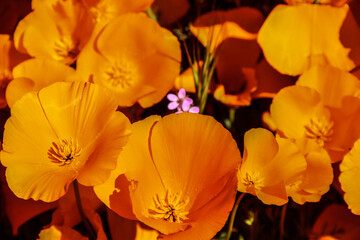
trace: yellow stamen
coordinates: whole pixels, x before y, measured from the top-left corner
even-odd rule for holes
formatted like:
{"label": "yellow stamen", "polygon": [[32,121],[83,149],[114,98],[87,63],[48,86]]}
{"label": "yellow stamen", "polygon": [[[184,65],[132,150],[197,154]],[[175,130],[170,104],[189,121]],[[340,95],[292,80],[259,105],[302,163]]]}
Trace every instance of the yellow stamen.
{"label": "yellow stamen", "polygon": [[308,138],[313,139],[321,146],[324,146],[325,141],[326,142],[331,141],[333,132],[333,124],[335,124],[324,117],[314,117],[316,118],[311,118],[309,123],[305,126],[305,134]]}
{"label": "yellow stamen", "polygon": [[168,189],[166,192],[165,198],[161,199],[158,194],[153,199],[155,207],[152,209],[148,209],[151,218],[164,220],[170,222],[182,223],[183,221],[188,219],[187,215],[188,213],[189,212],[184,210],[189,202],[189,198],[184,199],[181,197],[182,193],[180,192],[181,193],[172,194]]}
{"label": "yellow stamen", "polygon": [[134,68],[130,63],[124,62],[116,62],[115,65],[111,66],[108,67],[105,72],[105,77],[108,81],[112,87],[117,88],[115,87],[126,88],[130,86],[131,86],[132,78],[133,78]]}
{"label": "yellow stamen", "polygon": [[243,182],[247,189],[247,190],[254,189],[260,190],[263,186],[262,179],[260,177],[260,173],[258,172],[251,172],[253,173],[246,172],[246,173],[245,177],[242,178]]}
{"label": "yellow stamen", "polygon": [[72,138],[68,138],[70,139],[64,139],[60,141],[57,143],[53,142],[52,145],[48,151],[48,156],[52,161],[52,162],[60,164],[60,166],[68,165],[69,164],[75,159],[79,157],[80,157],[82,149],[79,146],[78,142]]}
{"label": "yellow stamen", "polygon": [[73,40],[69,37],[62,37],[55,42],[54,50],[56,54],[55,59],[60,61],[68,58],[73,59],[75,59],[79,53],[78,44],[75,44]]}

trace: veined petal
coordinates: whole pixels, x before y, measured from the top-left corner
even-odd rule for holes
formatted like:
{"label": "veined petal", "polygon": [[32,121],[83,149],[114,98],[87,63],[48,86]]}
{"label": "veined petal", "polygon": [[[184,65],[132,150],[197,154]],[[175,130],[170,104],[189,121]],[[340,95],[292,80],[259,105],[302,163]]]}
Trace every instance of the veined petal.
{"label": "veined petal", "polygon": [[[131,188],[135,190],[147,190],[142,193],[145,200],[148,198],[152,201],[151,189],[148,190],[146,187],[142,187],[143,183],[151,182],[154,188],[159,185],[159,180],[156,172],[151,162],[145,161],[142,159],[149,159],[150,155],[148,148],[149,131],[152,125],[160,119],[160,116],[153,116],[132,124],[132,134],[129,138],[129,141],[120,155],[119,155],[116,168],[111,173],[109,178],[103,184],[95,186],[94,189],[96,194],[102,202],[118,214],[124,217],[132,219],[136,219],[132,211],[132,204],[129,191]],[[142,173],[138,173],[142,169],[146,170]],[[141,169],[138,169],[140,165]],[[145,195],[149,192],[149,195]]]}
{"label": "veined petal", "polygon": [[101,134],[95,142],[96,148],[93,153],[89,157],[86,166],[79,174],[77,178],[80,183],[86,186],[93,186],[101,184],[105,182],[110,175],[110,171],[116,167],[116,161],[113,159],[117,159],[124,146],[125,146],[131,133],[131,128],[130,123],[123,114],[119,112],[115,112],[108,121],[106,125],[103,130],[98,134]]}
{"label": "veined petal", "polygon": [[[120,156],[118,166],[109,179],[104,185],[96,187],[96,191],[100,198],[110,199],[109,204],[112,209],[123,216],[133,217],[162,233],[161,237],[172,239],[182,239],[186,236],[193,236],[207,239],[213,236],[223,225],[233,204],[236,191],[236,171],[240,155],[235,142],[227,131],[211,117],[190,113],[170,114],[163,118],[156,116],[151,117],[133,124],[133,134]],[[198,171],[207,168],[206,172]],[[129,213],[129,205],[133,207]],[[169,210],[170,205],[175,209]],[[216,151],[209,151],[209,149],[216,149]],[[119,201],[123,205],[117,205]],[[208,171],[212,172],[209,176]]]}
{"label": "veined petal", "polygon": [[[128,130],[118,132],[110,138],[108,134],[104,135],[106,126],[115,120],[111,118],[117,107],[115,100],[109,94],[107,90],[93,84],[80,82],[64,83],[54,84],[37,92],[32,92],[27,94],[15,103],[12,109],[12,115],[7,122],[5,128],[3,149],[1,153],[2,164],[7,167],[6,173],[9,186],[18,197],[26,198],[40,199],[47,202],[56,200],[66,193],[68,185],[83,171],[90,156],[92,157],[89,166],[93,166],[93,161],[101,161],[101,157],[92,155],[102,141],[109,141],[102,138],[106,136],[111,139],[121,139],[128,134]],[[109,162],[116,162],[116,156],[112,156],[113,150],[106,154],[108,163],[104,165],[104,169],[95,173],[93,184],[100,179],[104,180],[102,174],[115,166]],[[123,115],[119,124],[125,128],[129,124],[127,118]],[[112,143],[110,139],[108,145],[112,147]],[[123,146],[117,146],[120,150]]]}

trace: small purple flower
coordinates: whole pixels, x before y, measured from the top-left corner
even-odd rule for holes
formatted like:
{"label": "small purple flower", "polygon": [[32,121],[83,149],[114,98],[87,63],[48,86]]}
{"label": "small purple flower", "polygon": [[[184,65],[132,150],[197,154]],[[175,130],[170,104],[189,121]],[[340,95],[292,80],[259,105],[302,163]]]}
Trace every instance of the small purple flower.
{"label": "small purple flower", "polygon": [[167,95],[167,99],[171,102],[168,104],[168,108],[169,110],[173,110],[177,109],[177,113],[185,112],[198,113],[199,113],[199,107],[195,106],[191,106],[193,105],[193,100],[190,98],[186,96],[186,92],[184,88],[181,88],[178,93],[177,95],[170,93]]}

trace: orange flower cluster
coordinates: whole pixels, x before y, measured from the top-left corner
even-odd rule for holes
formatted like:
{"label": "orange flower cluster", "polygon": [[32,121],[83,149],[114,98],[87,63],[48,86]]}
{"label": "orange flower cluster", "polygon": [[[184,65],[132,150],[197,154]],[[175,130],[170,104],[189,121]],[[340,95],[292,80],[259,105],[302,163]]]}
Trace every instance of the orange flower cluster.
{"label": "orange flower cluster", "polygon": [[[249,6],[237,0],[210,6],[206,1],[168,0],[19,0],[12,3],[0,3],[0,9],[7,8],[10,16],[5,27],[0,26],[0,114],[0,121],[4,127],[0,154],[2,187],[5,194],[6,212],[16,235],[20,225],[44,211],[54,207],[50,221],[37,235],[39,240],[54,239],[123,239],[193,239],[206,240],[215,237],[228,240],[236,229],[241,240],[248,235],[239,229],[243,221],[252,228],[262,211],[255,209],[253,214],[250,206],[263,204],[268,218],[284,224],[286,206],[279,217],[270,211],[291,201],[303,206],[305,202],[319,202],[332,186],[338,189],[351,212],[343,205],[327,205],[312,229],[305,233],[312,239],[332,239],[358,236],[358,226],[344,227],[347,232],[329,232],[326,226],[339,223],[327,216],[337,213],[350,221],[359,222],[360,208],[359,174],[360,170],[360,5],[344,0],[286,0],[286,4]],[[236,223],[235,214],[246,192],[245,208],[249,217]],[[282,225],[276,236],[285,237]],[[24,210],[21,216],[14,214],[16,208]],[[266,105],[261,111],[256,103]],[[237,192],[243,193],[235,202]],[[229,227],[226,234],[222,228]],[[84,229],[76,228],[81,223]]]}

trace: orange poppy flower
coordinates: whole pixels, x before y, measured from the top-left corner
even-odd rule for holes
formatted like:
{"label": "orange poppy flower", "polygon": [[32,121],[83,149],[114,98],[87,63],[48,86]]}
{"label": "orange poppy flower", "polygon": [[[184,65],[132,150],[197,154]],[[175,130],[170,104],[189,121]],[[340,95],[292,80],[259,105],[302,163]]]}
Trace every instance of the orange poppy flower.
{"label": "orange poppy flower", "polygon": [[58,62],[46,59],[31,59],[21,63],[14,68],[12,74],[14,79],[8,84],[6,91],[6,99],[9,106],[10,107],[19,99],[28,92],[33,91],[37,91],[56,82],[69,81],[79,81],[79,80],[74,69],[68,66]]}
{"label": "orange poppy flower", "polygon": [[81,53],[77,62],[77,70],[84,79],[89,79],[96,83],[104,86],[113,91],[118,101],[118,106],[130,106],[137,102],[144,108],[149,107],[160,101],[173,86],[175,79],[179,72],[180,67],[181,55],[179,43],[175,36],[152,20],[143,14],[132,14],[130,13],[117,17],[107,25],[103,31],[99,34],[94,43],[87,48]]}
{"label": "orange poppy flower", "polygon": [[19,198],[41,200],[48,202],[55,201],[65,194],[70,183],[75,179],[80,183],[86,186],[94,186],[105,181],[116,164],[116,159],[127,140],[130,130],[130,124],[127,118],[119,112],[115,112],[117,105],[115,100],[109,91],[91,83],[77,82],[70,83],[58,82],[37,92],[32,92],[25,95],[13,105],[11,112],[12,116],[8,120],[5,125],[3,148],[1,152],[1,162],[6,168],[6,177],[9,187]]}
{"label": "orange poppy flower", "polygon": [[[286,186],[294,182],[305,170],[307,165],[304,157],[297,146],[288,139],[279,138],[275,138],[271,132],[265,129],[259,128],[246,131],[244,138],[244,149],[243,158],[237,174],[238,180],[238,191],[242,192],[246,192],[256,196],[265,204],[284,205],[288,200],[288,195],[286,191]],[[261,145],[262,151],[258,150]]]}
{"label": "orange poppy flower", "polygon": [[359,159],[360,149],[360,140],[357,140],[354,145],[350,152],[346,154],[341,164],[340,165],[340,169],[341,173],[339,177],[339,180],[341,184],[341,187],[344,192],[344,199],[352,213],[360,215],[360,196],[359,185],[360,163]]}
{"label": "orange poppy flower", "polygon": [[248,40],[255,40],[257,36],[257,33],[262,24],[264,20],[262,13],[258,10],[254,8],[244,7],[234,9],[227,11],[223,11],[219,10],[210,12],[203,15],[196,19],[196,21],[190,27],[191,32],[195,35],[204,46],[210,46],[210,50],[211,52],[215,49],[225,40],[229,38],[232,38]]}
{"label": "orange poppy flower", "polygon": [[121,216],[132,219],[137,219],[161,233],[160,238],[165,239],[210,239],[222,228],[234,203],[237,183],[236,172],[240,158],[240,154],[235,142],[228,131],[211,117],[198,114],[185,113],[167,115],[163,118],[157,116],[153,116],[133,124],[133,132],[128,143],[119,157],[117,166],[106,183],[95,187],[95,192],[104,203]]}
{"label": "orange poppy flower", "polygon": [[19,22],[14,34],[14,42],[17,49],[34,57],[52,59],[67,64],[72,64],[76,59],[79,53],[89,38],[94,26],[92,19],[88,15],[87,10],[80,1],[72,0],[68,1],[58,1],[49,3],[42,1],[36,5],[36,9]]}
{"label": "orange poppy flower", "polygon": [[[352,59],[348,56],[350,49],[357,45],[354,43],[350,46],[344,47],[340,38],[342,25],[346,17],[351,18],[354,23],[354,19],[347,5],[339,8],[333,7],[327,5],[309,4],[301,4],[296,6],[279,5],[274,8],[264,23],[259,32],[258,37],[258,41],[268,62],[281,73],[295,76],[301,74],[312,66],[327,63],[331,65],[347,71],[352,69],[360,63],[359,53],[352,53],[356,58]],[[351,35],[346,36],[349,38],[359,35],[360,28],[351,28]]]}
{"label": "orange poppy flower", "polygon": [[287,137],[295,139],[305,137],[315,140],[319,144],[330,154],[333,162],[340,161],[344,155],[353,144],[355,140],[360,137],[360,130],[357,126],[356,122],[360,120],[360,99],[357,97],[359,93],[359,80],[351,74],[329,66],[319,66],[311,69],[302,75],[295,86],[285,88],[276,95],[270,108],[271,116],[279,131]]}
{"label": "orange poppy flower", "polygon": [[190,8],[190,4],[189,4],[188,0],[155,0],[151,6],[153,10],[157,13],[158,17],[158,20],[161,25],[168,26],[174,23],[177,21],[187,13]]}
{"label": "orange poppy flower", "polygon": [[294,201],[299,204],[303,204],[306,202],[318,202],[323,194],[329,191],[330,186],[333,181],[333,170],[330,157],[326,151],[318,145],[315,141],[304,138],[300,139],[296,139],[295,143],[298,147],[304,156],[306,160],[307,166],[305,171],[292,183],[287,185],[286,187],[288,195],[291,196]]}

